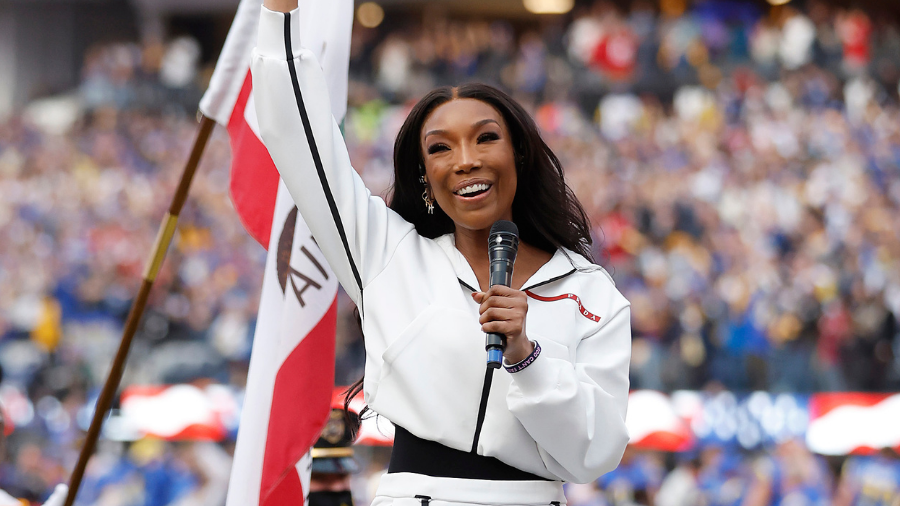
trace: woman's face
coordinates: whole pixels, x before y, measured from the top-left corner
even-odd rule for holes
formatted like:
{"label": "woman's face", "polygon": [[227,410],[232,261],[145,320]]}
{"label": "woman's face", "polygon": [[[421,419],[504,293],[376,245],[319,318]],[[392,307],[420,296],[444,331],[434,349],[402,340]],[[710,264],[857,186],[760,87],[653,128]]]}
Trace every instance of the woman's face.
{"label": "woman's face", "polygon": [[432,197],[446,214],[452,219],[456,226],[471,230],[489,229],[496,220],[512,220],[512,205],[517,185],[515,158],[511,137],[502,115],[486,102],[464,98],[451,100],[439,106],[426,118],[420,134],[425,168],[425,175]]}

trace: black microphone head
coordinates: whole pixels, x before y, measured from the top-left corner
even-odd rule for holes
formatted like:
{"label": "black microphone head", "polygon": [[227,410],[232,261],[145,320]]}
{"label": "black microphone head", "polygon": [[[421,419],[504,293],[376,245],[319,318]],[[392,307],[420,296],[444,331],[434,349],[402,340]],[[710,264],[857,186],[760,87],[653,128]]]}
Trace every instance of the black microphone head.
{"label": "black microphone head", "polygon": [[505,220],[498,220],[492,225],[490,233],[490,241],[493,242],[496,235],[501,234],[509,234],[513,235],[518,238],[518,228],[513,222]]}

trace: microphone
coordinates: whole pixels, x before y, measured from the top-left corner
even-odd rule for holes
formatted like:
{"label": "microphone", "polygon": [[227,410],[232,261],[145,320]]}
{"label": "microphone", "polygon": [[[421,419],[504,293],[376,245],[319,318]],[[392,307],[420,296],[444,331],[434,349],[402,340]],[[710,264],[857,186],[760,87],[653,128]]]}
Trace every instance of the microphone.
{"label": "microphone", "polygon": [[[491,228],[489,239],[490,277],[490,286],[499,285],[510,287],[519,240],[517,227],[514,223],[504,220],[498,220]],[[487,367],[496,369],[501,366],[503,354],[506,346],[506,336],[498,333],[486,333]]]}

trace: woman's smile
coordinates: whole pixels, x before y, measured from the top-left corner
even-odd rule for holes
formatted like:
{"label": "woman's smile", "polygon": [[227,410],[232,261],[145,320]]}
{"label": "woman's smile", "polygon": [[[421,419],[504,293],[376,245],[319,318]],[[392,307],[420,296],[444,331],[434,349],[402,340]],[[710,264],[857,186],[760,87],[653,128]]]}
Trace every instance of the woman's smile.
{"label": "woman's smile", "polygon": [[493,188],[493,182],[482,179],[477,179],[473,180],[469,179],[463,181],[456,185],[456,189],[453,190],[453,194],[459,199],[464,202],[471,203],[479,202],[485,199]]}

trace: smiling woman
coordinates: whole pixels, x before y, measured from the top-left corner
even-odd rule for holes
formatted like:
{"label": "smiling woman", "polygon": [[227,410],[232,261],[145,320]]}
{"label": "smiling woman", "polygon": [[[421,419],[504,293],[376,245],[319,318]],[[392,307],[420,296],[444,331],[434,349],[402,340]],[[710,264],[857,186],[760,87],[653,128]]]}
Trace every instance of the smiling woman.
{"label": "smiling woman", "polygon": [[[568,187],[558,159],[546,145],[528,113],[505,93],[481,83],[442,88],[430,92],[411,111],[394,144],[394,183],[389,203],[370,193],[351,166],[341,134],[330,114],[328,93],[318,61],[298,43],[296,12],[280,12],[296,6],[296,1],[267,0],[262,15],[252,70],[261,135],[299,210],[344,288],[359,308],[367,353],[363,390],[367,405],[396,424],[396,437],[388,473],[382,479],[373,505],[427,504],[432,500],[447,504],[547,505],[565,503],[562,481],[589,482],[617,466],[628,440],[625,427],[631,335],[629,304],[616,289],[607,272],[589,260],[590,230],[583,210]],[[511,287],[489,286],[488,235],[497,220],[513,220],[521,234]],[[505,335],[504,371],[485,367],[484,332]]]}

